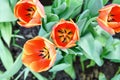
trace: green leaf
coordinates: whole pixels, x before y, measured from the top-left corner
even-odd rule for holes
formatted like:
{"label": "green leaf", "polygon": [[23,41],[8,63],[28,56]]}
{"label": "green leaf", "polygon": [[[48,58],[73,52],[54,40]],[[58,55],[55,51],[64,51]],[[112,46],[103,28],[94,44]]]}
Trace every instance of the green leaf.
{"label": "green leaf", "polygon": [[78,40],[78,45],[82,48],[84,55],[86,55],[87,58],[94,60],[97,64],[97,65],[102,66],[103,62],[100,57],[102,50],[102,46],[99,41],[95,40],[91,34],[90,33],[85,36],[80,38],[82,39],[79,41]]}
{"label": "green leaf", "polygon": [[90,62],[91,63],[87,65],[87,68],[95,66],[95,61],[91,60]]}
{"label": "green leaf", "polygon": [[13,11],[12,13],[12,9],[9,3],[9,0],[1,0],[0,5],[0,22],[6,22],[15,21],[16,19],[14,16]]}
{"label": "green leaf", "polygon": [[47,15],[47,21],[46,26],[45,26],[48,32],[51,31],[53,26],[59,21],[59,17],[55,14],[50,13],[48,14]]}
{"label": "green leaf", "polygon": [[47,23],[50,22],[58,21],[59,19],[59,17],[55,14],[50,13],[48,14],[47,15]]}
{"label": "green leaf", "polygon": [[120,0],[113,0],[112,3],[120,4]]}
{"label": "green leaf", "polygon": [[53,6],[44,6],[45,12],[46,13],[51,13],[51,7]]}
{"label": "green leaf", "polygon": [[9,67],[10,69],[13,64],[13,60],[12,56],[10,52],[4,45],[2,42],[1,38],[0,41],[0,52],[1,50],[0,54],[0,58],[4,66],[8,71]]}
{"label": "green leaf", "polygon": [[97,37],[96,35],[96,39],[102,43],[102,45],[107,47],[108,46],[112,43],[110,42],[114,42],[111,40],[113,39],[111,35],[100,27],[101,26],[97,26],[93,29],[95,29],[98,35]]}
{"label": "green leaf", "polygon": [[81,13],[78,18],[77,22],[80,22],[78,21],[89,17],[90,12],[89,9],[87,9]]}
{"label": "green leaf", "polygon": [[26,80],[27,77],[30,71],[27,67],[25,70],[24,76],[24,80]]}
{"label": "green leaf", "polygon": [[82,34],[80,33],[84,30],[83,29],[85,26],[87,19],[88,18],[83,18],[85,19],[79,20],[76,24],[78,25],[80,32],[79,30],[80,34]]}
{"label": "green leaf", "polygon": [[82,6],[83,0],[55,0],[53,5],[52,8],[53,13],[57,14],[60,18],[61,19],[62,18],[67,19],[75,17],[80,11]]}
{"label": "green leaf", "polygon": [[72,64],[73,63],[74,55],[72,54],[66,54],[68,55],[64,56],[64,59],[65,63]]}
{"label": "green leaf", "polygon": [[99,80],[107,80],[104,74],[103,73],[99,73]]}
{"label": "green leaf", "polygon": [[62,63],[57,65],[56,65],[52,67],[49,71],[51,72],[55,72],[66,69],[67,68],[71,65],[67,63]]}
{"label": "green leaf", "polygon": [[[103,7],[103,3],[102,0],[90,0],[87,7],[90,11],[90,14],[92,17],[97,15],[100,8],[101,9]],[[93,7],[93,5],[94,5],[94,6]]]}
{"label": "green leaf", "polygon": [[57,14],[59,15],[60,14],[67,8],[67,6],[66,2],[62,2],[64,3],[60,3],[62,4],[57,7],[53,8],[53,10],[52,11]]}
{"label": "green leaf", "polygon": [[10,0],[10,4],[12,9],[14,9],[14,7],[18,0]]}
{"label": "green leaf", "polygon": [[103,0],[103,5],[107,4],[109,0]]}
{"label": "green leaf", "polygon": [[39,80],[49,80],[47,79],[38,73],[31,71],[34,76]]}
{"label": "green leaf", "polygon": [[[0,75],[4,74],[2,73],[4,72],[0,71]],[[9,79],[0,79],[3,80],[11,80]]]}
{"label": "green leaf", "polygon": [[75,80],[76,77],[74,67],[72,65],[70,66],[64,70],[69,76],[71,76],[72,79]]}
{"label": "green leaf", "polygon": [[61,60],[63,59],[62,53],[59,49],[55,51],[57,52],[55,63],[57,63]]}
{"label": "green leaf", "polygon": [[39,29],[39,34],[40,36],[44,36],[44,35],[49,33],[50,35],[50,30],[51,32],[52,28],[54,25],[59,19],[59,17],[55,14],[50,13],[46,15],[48,16],[42,20],[42,24],[43,23],[40,30]]}
{"label": "green leaf", "polygon": [[110,80],[120,80],[120,74],[116,75]]}
{"label": "green leaf", "polygon": [[21,54],[20,54],[12,66],[5,72],[3,73],[5,74],[0,75],[0,79],[4,79],[9,78],[16,74],[20,69],[22,67]]}
{"label": "green leaf", "polygon": [[109,51],[108,55],[107,55],[104,57],[111,60],[115,60],[120,61],[120,56],[119,51],[120,53],[120,41],[118,39],[114,39],[113,42],[113,44],[108,47],[107,50]]}
{"label": "green leaf", "polygon": [[10,45],[10,44],[12,33],[12,26],[10,22],[3,22],[5,23],[0,23],[0,28],[1,34],[4,40],[7,44],[9,47]]}
{"label": "green leaf", "polygon": [[96,17],[92,17],[94,18],[90,18],[86,23],[86,24],[82,29],[81,35],[85,34],[89,26],[92,22],[96,20]]}
{"label": "green leaf", "polygon": [[83,55],[81,51],[78,47],[74,47],[70,49],[67,49],[69,53],[70,54],[79,55]]}
{"label": "green leaf", "polygon": [[39,31],[38,35],[40,36],[44,36],[46,33],[47,35],[47,33],[43,27],[42,25],[41,28]]}

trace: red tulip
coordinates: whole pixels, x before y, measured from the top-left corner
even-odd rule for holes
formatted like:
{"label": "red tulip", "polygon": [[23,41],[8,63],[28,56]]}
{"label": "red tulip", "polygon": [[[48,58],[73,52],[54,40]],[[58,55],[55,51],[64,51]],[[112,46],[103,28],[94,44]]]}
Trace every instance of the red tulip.
{"label": "red tulip", "polygon": [[19,0],[21,1],[17,2],[16,7],[15,5],[14,12],[15,16],[19,19],[18,24],[24,27],[29,28],[34,26],[41,25],[42,24],[41,19],[41,18],[45,16],[44,9],[43,5],[38,1],[40,0]]}
{"label": "red tulip", "polygon": [[78,39],[79,41],[79,31],[78,26],[72,21],[73,20],[69,21],[62,20],[54,26],[52,30],[51,36],[53,40],[57,47],[62,48],[68,48],[72,47],[76,45],[75,43]]}
{"label": "red tulip", "polygon": [[53,43],[52,43],[46,39],[42,37],[36,36],[38,37],[36,37],[32,39],[27,41],[24,45],[23,50],[22,61],[24,65],[28,67],[32,70],[36,72],[40,72],[48,70],[53,64],[56,58],[56,51]]}
{"label": "red tulip", "polygon": [[120,5],[116,4],[112,4],[108,5],[99,10],[99,15],[97,19],[98,24],[105,30],[111,34],[114,34],[120,32]]}

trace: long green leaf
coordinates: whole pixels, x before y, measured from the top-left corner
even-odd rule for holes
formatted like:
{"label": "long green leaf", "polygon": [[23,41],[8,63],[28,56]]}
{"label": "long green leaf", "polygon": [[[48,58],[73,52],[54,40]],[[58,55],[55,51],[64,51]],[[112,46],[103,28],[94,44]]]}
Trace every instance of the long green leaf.
{"label": "long green leaf", "polygon": [[7,44],[9,47],[10,45],[10,44],[12,33],[12,26],[10,22],[3,22],[5,23],[0,23],[0,28],[1,34],[4,40]]}
{"label": "long green leaf", "polygon": [[9,0],[0,0],[0,22],[6,22],[15,21],[16,19],[14,16],[13,12],[11,11],[13,11],[9,2]]}
{"label": "long green leaf", "polygon": [[120,80],[120,74],[116,75],[110,80]]}
{"label": "long green leaf", "polygon": [[75,80],[76,77],[74,67],[72,65],[70,66],[64,70],[68,75],[70,75],[73,80]]}
{"label": "long green leaf", "polygon": [[0,75],[0,79],[6,79],[11,77],[17,73],[20,69],[22,66],[21,58],[21,54],[20,54],[14,63],[11,67],[11,68],[6,71],[6,73],[5,71],[3,75]]}
{"label": "long green leaf", "polygon": [[13,60],[12,56],[10,52],[4,45],[1,39],[0,40],[0,49],[1,53],[0,51],[0,57],[2,62],[4,66],[7,70],[13,65]]}
{"label": "long green leaf", "polygon": [[34,76],[39,80],[47,80],[47,79],[38,73],[31,71]]}
{"label": "long green leaf", "polygon": [[99,73],[99,80],[107,80],[104,74],[103,73]]}
{"label": "long green leaf", "polygon": [[68,64],[64,63],[62,63],[57,65],[56,65],[49,70],[51,72],[56,72],[61,70],[65,70],[64,69],[69,67],[71,65],[67,63]]}

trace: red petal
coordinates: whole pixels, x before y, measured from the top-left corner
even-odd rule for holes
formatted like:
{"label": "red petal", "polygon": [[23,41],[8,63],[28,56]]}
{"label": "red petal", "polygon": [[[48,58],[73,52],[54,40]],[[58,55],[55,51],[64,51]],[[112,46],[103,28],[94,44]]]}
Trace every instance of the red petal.
{"label": "red petal", "polygon": [[107,22],[104,21],[99,18],[97,18],[97,21],[100,26],[105,30],[111,34],[115,34],[114,30],[108,26]]}
{"label": "red petal", "polygon": [[23,52],[24,50],[27,55],[35,54],[39,54],[39,50],[40,50],[44,49],[42,48],[45,47],[44,40],[39,37],[35,37],[35,38],[27,41],[24,45]]}
{"label": "red petal", "polygon": [[26,53],[23,53],[22,58],[23,65],[24,64],[27,66],[29,66],[32,62],[40,60],[42,58],[38,55],[33,55],[35,54],[31,55],[26,55]]}
{"label": "red petal", "polygon": [[50,68],[52,66],[48,66],[50,65],[50,60],[46,59],[42,60],[36,61],[30,64],[30,68],[34,71],[37,72],[41,72],[46,70]]}

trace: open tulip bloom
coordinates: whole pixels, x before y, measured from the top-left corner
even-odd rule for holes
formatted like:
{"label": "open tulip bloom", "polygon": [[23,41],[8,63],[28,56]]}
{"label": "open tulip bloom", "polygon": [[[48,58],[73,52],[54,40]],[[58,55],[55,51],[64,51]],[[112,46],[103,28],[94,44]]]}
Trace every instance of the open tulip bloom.
{"label": "open tulip bloom", "polygon": [[108,5],[99,10],[99,15],[97,19],[98,24],[105,30],[111,34],[114,34],[120,32],[120,5],[116,4],[112,4]]}
{"label": "open tulip bloom", "polygon": [[75,42],[79,40],[79,30],[77,25],[71,20],[72,21],[67,21],[62,19],[60,22],[59,22],[54,26],[53,27],[51,35],[52,38],[57,47],[61,48],[65,48],[63,49],[68,48],[75,46],[76,45]]}
{"label": "open tulip bloom", "polygon": [[56,53],[55,48],[53,43],[52,43],[48,40],[42,37],[38,36],[32,39],[27,41],[24,45],[22,59],[23,64],[28,67],[32,70],[36,72],[40,72],[48,70],[53,64],[56,58]]}
{"label": "open tulip bloom", "polygon": [[41,4],[39,0],[19,0],[21,1],[17,2],[16,7],[15,5],[14,12],[15,16],[19,19],[18,24],[24,27],[28,28],[40,25],[42,24],[41,19],[41,18],[45,16],[44,9],[43,5]]}

